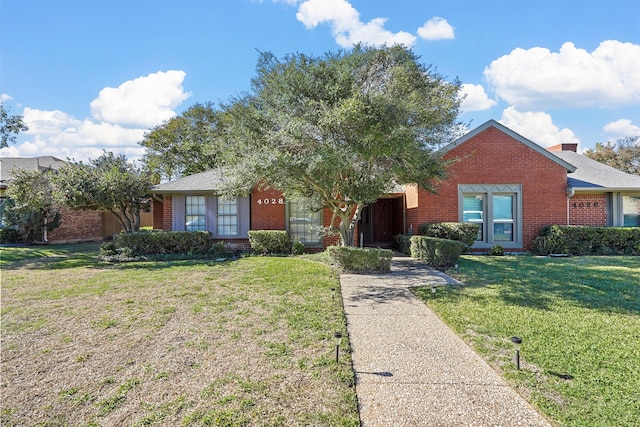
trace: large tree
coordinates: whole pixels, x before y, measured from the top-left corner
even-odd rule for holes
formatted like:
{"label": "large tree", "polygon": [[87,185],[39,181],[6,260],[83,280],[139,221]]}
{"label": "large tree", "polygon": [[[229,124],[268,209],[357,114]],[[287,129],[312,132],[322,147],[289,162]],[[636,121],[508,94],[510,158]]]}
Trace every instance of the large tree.
{"label": "large tree", "polygon": [[52,179],[55,187],[55,194],[58,201],[69,208],[77,210],[93,210],[112,212],[126,232],[134,232],[138,230],[140,225],[140,212],[148,207],[148,194],[152,183],[148,176],[128,162],[124,155],[115,155],[111,152],[105,152],[102,156],[86,164],[82,162],[73,163],[63,166]]}
{"label": "large tree", "polygon": [[1,102],[0,104],[0,148],[8,147],[9,143],[16,143],[16,138],[19,132],[28,130],[28,128],[23,121],[23,117],[19,115],[14,116],[10,116],[8,111]]}
{"label": "large tree", "polygon": [[628,173],[636,175],[640,175],[640,143],[639,145],[640,136],[621,138],[615,143],[608,142],[606,143],[596,143],[595,149],[589,149],[585,151],[584,155],[592,159]]}
{"label": "large tree", "polygon": [[460,102],[458,81],[450,82],[419,61],[412,51],[400,46],[378,48],[357,46],[350,50],[318,57],[296,54],[279,59],[270,53],[261,53],[251,91],[226,105],[228,120],[225,124],[228,146],[234,149],[235,158],[229,160],[239,172],[225,189],[245,188],[257,182],[276,188],[290,198],[309,198],[317,208],[326,207],[332,211],[332,228],[338,230],[343,245],[352,245],[354,230],[363,208],[390,191],[395,184],[415,184],[431,190],[434,180],[444,176],[443,162],[436,149],[456,136],[459,124],[456,120]]}
{"label": "large tree", "polygon": [[48,233],[61,225],[61,217],[59,206],[55,203],[52,193],[51,177],[52,171],[13,170],[12,178],[7,190],[7,197],[3,211],[3,221],[7,226],[16,228],[21,239],[28,244],[38,240],[46,241],[45,229]]}
{"label": "large tree", "polygon": [[155,177],[156,181],[168,179],[169,180],[211,169],[219,164],[220,141],[218,137],[220,117],[220,112],[210,103],[202,104],[198,103],[189,108],[179,115],[157,126],[147,133],[140,144],[147,149],[144,159],[145,166]]}

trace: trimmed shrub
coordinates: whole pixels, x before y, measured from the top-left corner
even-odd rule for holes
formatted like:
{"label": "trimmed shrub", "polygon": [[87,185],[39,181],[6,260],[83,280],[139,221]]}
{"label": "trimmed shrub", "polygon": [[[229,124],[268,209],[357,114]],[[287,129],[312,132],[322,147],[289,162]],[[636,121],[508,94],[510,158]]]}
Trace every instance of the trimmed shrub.
{"label": "trimmed shrub", "polygon": [[531,251],[537,255],[561,254],[576,255],[640,255],[640,227],[598,227],[553,225],[543,228],[538,237],[532,242]]}
{"label": "trimmed shrub", "polygon": [[489,252],[489,255],[494,256],[503,256],[504,254],[504,248],[500,245],[493,245]]}
{"label": "trimmed shrub", "polygon": [[292,248],[291,251],[293,255],[300,255],[304,254],[305,247],[303,243],[298,241],[297,241],[292,244]]}
{"label": "trimmed shrub", "polygon": [[448,239],[444,239],[420,235],[410,237],[411,245],[411,256],[426,262],[429,265],[441,271],[445,271],[457,264],[460,256],[465,250],[465,246],[463,242]]}
{"label": "trimmed shrub", "polygon": [[337,263],[341,271],[349,273],[386,273],[390,272],[391,261],[393,254],[392,250],[384,249],[365,248],[332,246],[327,248],[330,258]]}
{"label": "trimmed shrub", "polygon": [[[160,231],[142,231],[134,233],[120,233],[113,236],[113,244],[117,253],[126,253],[127,256],[134,257],[153,255],[176,254],[207,254],[211,247],[210,233],[206,231],[172,231],[168,232]],[[105,252],[114,250],[112,246],[105,246]]]}
{"label": "trimmed shrub", "polygon": [[400,234],[395,237],[395,246],[398,251],[407,255],[410,255],[410,241],[411,235],[408,235]]}
{"label": "trimmed shrub", "polygon": [[441,222],[443,223],[422,224],[420,227],[420,235],[458,241],[462,242],[465,246],[465,251],[468,250],[475,241],[479,230],[479,225],[474,223],[464,222]]}
{"label": "trimmed shrub", "polygon": [[289,253],[291,244],[290,242],[288,232],[281,230],[252,230],[248,232],[250,246],[255,253],[263,255],[270,254],[284,254]]}

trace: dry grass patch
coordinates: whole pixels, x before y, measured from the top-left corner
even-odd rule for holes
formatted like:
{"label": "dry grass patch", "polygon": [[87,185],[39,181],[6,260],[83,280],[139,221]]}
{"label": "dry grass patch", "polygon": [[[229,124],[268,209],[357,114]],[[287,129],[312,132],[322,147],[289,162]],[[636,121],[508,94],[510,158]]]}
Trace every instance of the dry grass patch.
{"label": "dry grass patch", "polygon": [[39,259],[33,265],[21,257],[19,264],[3,264],[2,285],[2,379],[0,385],[2,401],[2,425],[226,425],[286,426],[295,425],[359,425],[357,403],[348,353],[337,366],[333,357],[332,331],[345,329],[341,301],[332,299],[331,289],[340,285],[328,267],[313,262],[289,258],[247,258],[225,264],[193,261],[121,264],[115,267],[91,263],[61,269]]}

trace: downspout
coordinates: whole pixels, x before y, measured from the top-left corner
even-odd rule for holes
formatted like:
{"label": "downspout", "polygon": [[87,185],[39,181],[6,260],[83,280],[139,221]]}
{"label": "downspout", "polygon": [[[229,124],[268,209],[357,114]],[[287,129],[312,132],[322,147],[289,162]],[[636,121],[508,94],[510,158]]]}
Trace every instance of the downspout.
{"label": "downspout", "polygon": [[47,219],[45,216],[44,221],[43,239],[44,243],[46,243],[48,242],[47,231]]}

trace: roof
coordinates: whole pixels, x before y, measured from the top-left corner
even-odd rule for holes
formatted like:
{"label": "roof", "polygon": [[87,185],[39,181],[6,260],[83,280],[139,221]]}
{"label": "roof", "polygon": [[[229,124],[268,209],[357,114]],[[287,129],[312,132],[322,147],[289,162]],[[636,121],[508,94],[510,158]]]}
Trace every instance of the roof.
{"label": "roof", "polygon": [[43,171],[48,169],[57,170],[69,162],[50,156],[42,156],[29,158],[25,157],[8,157],[0,158],[0,185],[6,186],[7,183],[13,178],[12,173],[15,169],[22,170],[31,170],[29,171],[39,170]]}
{"label": "roof", "polygon": [[489,120],[483,124],[454,141],[441,149],[442,152],[447,152],[453,149],[471,139],[480,133],[491,127],[495,128],[511,137],[545,157],[565,168],[568,172],[572,172],[576,169],[574,166],[553,153],[548,151],[539,145],[513,131],[505,126],[494,120]]}
{"label": "roof", "polygon": [[207,171],[187,176],[171,181],[153,186],[150,190],[154,193],[163,194],[172,193],[215,192],[222,187],[223,179],[223,169],[213,169]]}
{"label": "roof", "polygon": [[640,191],[640,176],[629,174],[572,151],[562,151],[553,153],[557,156],[575,166],[576,170],[568,176],[568,186],[576,190],[636,191]]}

